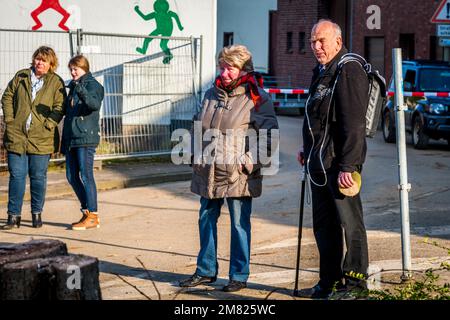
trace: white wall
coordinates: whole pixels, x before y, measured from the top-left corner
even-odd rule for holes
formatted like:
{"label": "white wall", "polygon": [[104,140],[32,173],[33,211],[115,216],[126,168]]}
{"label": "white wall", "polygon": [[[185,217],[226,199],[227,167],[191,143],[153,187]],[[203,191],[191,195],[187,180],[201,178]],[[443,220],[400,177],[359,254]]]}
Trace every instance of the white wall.
{"label": "white wall", "polygon": [[269,10],[277,10],[277,0],[217,0],[217,53],[223,48],[223,32],[234,32],[234,44],[244,44],[252,53],[255,70],[261,72],[268,72],[269,46]]}
{"label": "white wall", "polygon": [[[134,6],[138,4],[144,13],[154,12],[153,7],[154,0],[60,0],[60,4],[72,15],[66,25],[72,29],[81,28],[85,31],[95,32],[129,34],[147,35],[156,28],[155,20],[145,21],[138,16],[134,10]],[[174,30],[172,36],[189,37],[198,37],[203,34],[203,70],[202,74],[203,86],[210,84],[215,74],[216,34],[216,0],[168,0],[171,10],[178,14],[184,28],[181,32],[174,23]],[[30,30],[35,23],[29,14],[40,5],[43,0],[0,0],[1,7],[0,14],[0,28],[9,29],[25,29]],[[60,14],[52,10],[46,10],[39,17],[44,25],[40,30],[60,30],[58,24],[61,18]]]}

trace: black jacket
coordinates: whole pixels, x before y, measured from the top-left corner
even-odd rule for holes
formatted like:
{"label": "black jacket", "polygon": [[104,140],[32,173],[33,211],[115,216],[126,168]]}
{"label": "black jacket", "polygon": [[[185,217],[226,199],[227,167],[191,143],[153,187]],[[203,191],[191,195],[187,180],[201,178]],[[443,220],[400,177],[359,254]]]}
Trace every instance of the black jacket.
{"label": "black jacket", "polygon": [[78,81],[71,81],[69,85],[69,94],[66,100],[66,113],[64,121],[61,152],[66,153],[71,147],[98,146],[100,139],[99,114],[102,101],[104,97],[104,88],[89,72],[81,77]]}
{"label": "black jacket", "polygon": [[[368,78],[362,67],[357,63],[348,63],[343,66],[333,95],[331,98],[332,88],[336,75],[337,63],[342,56],[347,53],[347,49],[343,47],[337,55],[327,66],[322,75],[319,74],[319,65],[314,68],[310,91],[310,98],[306,110],[303,128],[304,151],[306,161],[311,151],[309,166],[309,173],[317,173],[323,171],[319,158],[321,154],[324,169],[328,171],[337,171],[352,172],[360,169],[365,159],[366,154],[365,127],[365,116],[368,100]],[[322,154],[319,149],[324,141]]]}

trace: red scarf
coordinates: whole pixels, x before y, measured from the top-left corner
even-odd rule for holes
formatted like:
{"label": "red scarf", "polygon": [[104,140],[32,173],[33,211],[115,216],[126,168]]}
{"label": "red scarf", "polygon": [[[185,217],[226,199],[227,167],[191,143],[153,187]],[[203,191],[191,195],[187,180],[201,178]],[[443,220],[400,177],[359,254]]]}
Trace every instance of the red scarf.
{"label": "red scarf", "polygon": [[239,86],[243,84],[247,84],[250,92],[251,98],[255,106],[257,112],[261,103],[261,97],[258,90],[258,86],[263,89],[263,78],[259,73],[251,72],[244,75],[238,79],[227,86],[223,84],[222,79],[220,75],[216,77],[215,82],[215,86],[224,90],[229,93]]}

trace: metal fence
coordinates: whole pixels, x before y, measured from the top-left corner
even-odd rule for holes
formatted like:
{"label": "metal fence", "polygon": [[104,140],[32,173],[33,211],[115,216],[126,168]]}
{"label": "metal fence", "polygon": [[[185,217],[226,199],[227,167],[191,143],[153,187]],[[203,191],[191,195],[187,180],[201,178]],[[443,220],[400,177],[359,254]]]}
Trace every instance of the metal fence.
{"label": "metal fence", "polygon": [[[94,33],[81,31],[73,32],[43,32],[0,29],[0,94],[17,71],[30,65],[32,52],[41,45],[47,45],[56,50],[60,64],[58,73],[66,82],[70,81],[70,75],[67,66],[70,57],[77,53],[81,53],[87,57],[90,63],[92,75],[105,87],[105,96],[101,110],[101,140],[96,157],[100,159],[126,157],[169,153],[172,146],[170,138],[172,131],[178,128],[188,128],[193,115],[198,108],[200,96],[201,50],[201,38],[161,37]],[[151,40],[145,55],[136,52],[136,47],[141,47],[145,39]],[[161,41],[168,41],[169,52],[163,52],[160,46]],[[5,165],[5,151],[0,148],[0,165]],[[61,159],[61,154],[54,154],[53,159]],[[3,127],[0,125],[0,137],[3,138]]]}

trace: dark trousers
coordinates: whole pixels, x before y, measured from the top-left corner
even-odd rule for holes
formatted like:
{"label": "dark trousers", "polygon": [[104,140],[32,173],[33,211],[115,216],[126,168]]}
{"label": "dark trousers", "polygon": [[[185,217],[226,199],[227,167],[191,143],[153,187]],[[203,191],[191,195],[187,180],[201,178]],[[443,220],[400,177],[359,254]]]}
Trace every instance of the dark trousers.
{"label": "dark trousers", "polygon": [[[346,197],[339,192],[337,182],[337,176],[338,172],[327,173],[328,179],[327,185],[323,187],[319,187],[311,183],[312,191],[313,215],[313,229],[320,256],[320,285],[324,287],[332,287],[335,283],[343,278],[352,278],[347,276],[352,272],[367,276],[368,262],[368,252],[367,237],[363,219],[363,213],[361,200],[359,194],[353,197]],[[323,175],[313,176],[313,179],[318,182],[323,180]],[[344,255],[344,236],[347,250]]]}

